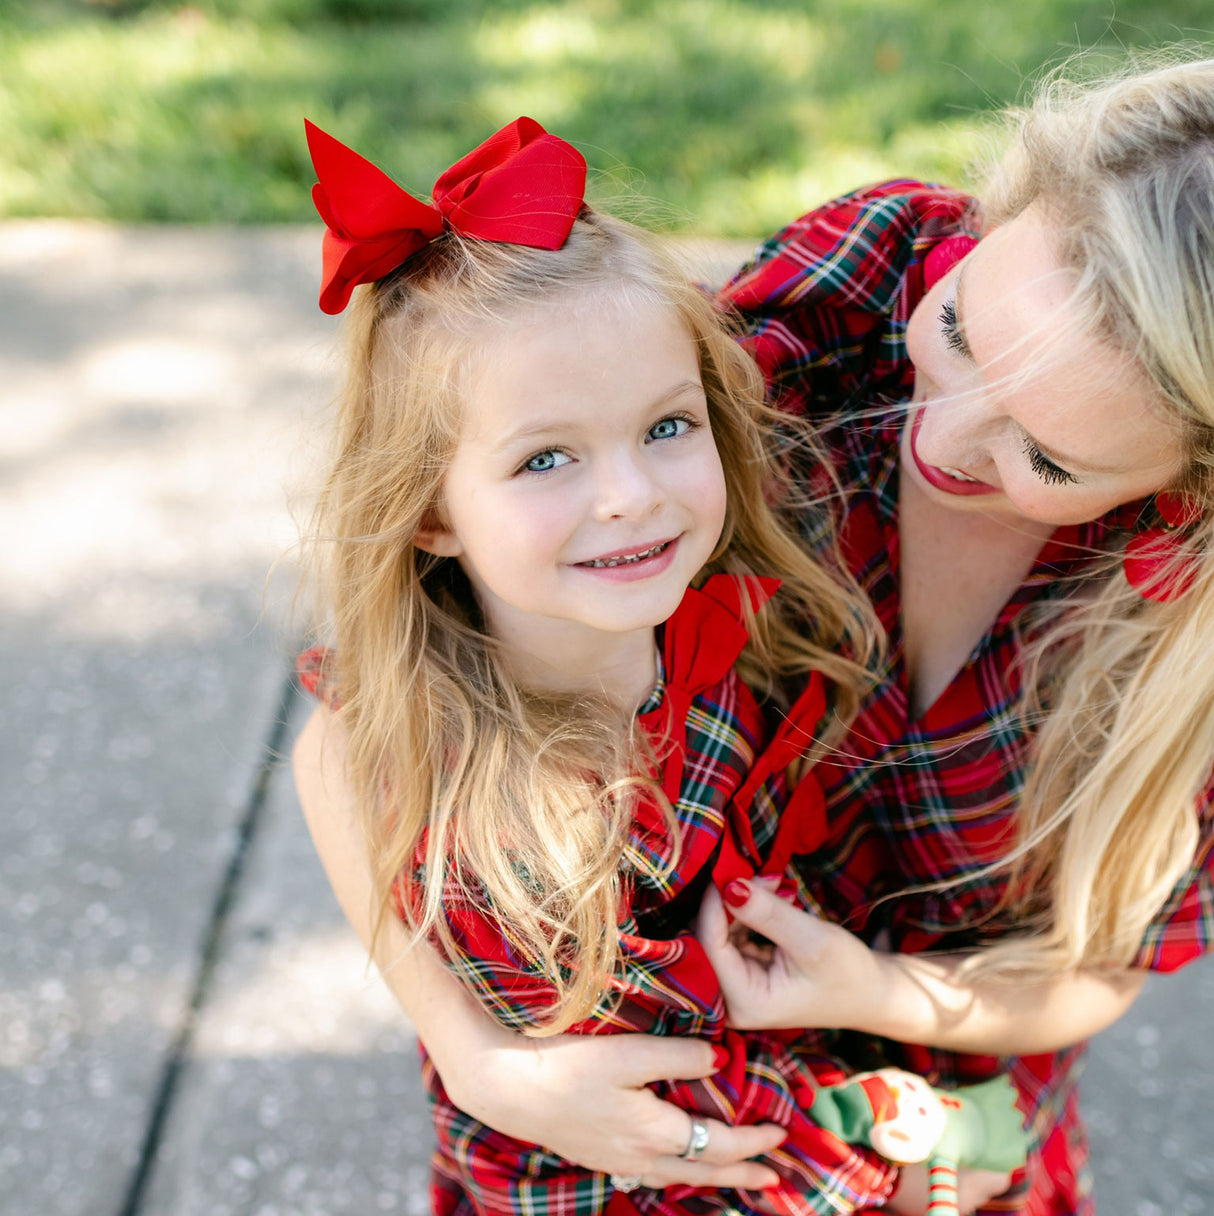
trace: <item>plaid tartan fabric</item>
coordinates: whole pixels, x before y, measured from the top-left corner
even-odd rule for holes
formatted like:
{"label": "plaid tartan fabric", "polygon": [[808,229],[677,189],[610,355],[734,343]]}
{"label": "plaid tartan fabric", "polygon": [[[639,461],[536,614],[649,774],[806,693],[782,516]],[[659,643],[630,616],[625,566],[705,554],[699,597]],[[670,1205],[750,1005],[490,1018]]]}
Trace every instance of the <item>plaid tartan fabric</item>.
{"label": "plaid tartan fabric", "polygon": [[[712,968],[689,928],[707,883],[763,870],[765,852],[787,856],[799,817],[821,807],[804,793],[817,787],[803,780],[778,826],[772,809],[786,802],[781,761],[800,750],[796,732],[815,729],[826,707],[820,681],[814,681],[786,717],[756,765],[756,755],[768,736],[760,706],[731,669],[747,637],[740,623],[735,579],[718,576],[687,596],[664,630],[662,687],[639,717],[662,757],[660,781],[675,810],[679,835],[676,867],[666,874],[676,843],[653,802],[639,806],[626,853],[629,881],[620,919],[621,967],[611,990],[574,1033],[635,1032],[700,1036],[724,1047],[730,1060],[714,1077],[654,1086],[660,1096],[688,1110],[734,1124],[776,1121],[790,1129],[787,1141],[766,1159],[783,1177],[783,1186],[760,1194],[680,1187],[615,1195],[605,1179],[533,1145],[499,1134],[453,1105],[423,1051],[423,1074],[430,1094],[438,1140],[434,1163],[433,1208],[442,1216],[477,1213],[583,1216],[604,1211],[683,1216],[693,1213],[780,1213],[786,1216],[851,1212],[888,1195],[895,1172],[870,1150],[852,1148],[811,1121],[814,1091],[845,1078],[838,1064],[795,1036],[727,1030],[722,999]],[[459,949],[446,962],[506,1026],[523,1027],[541,1022],[553,999],[552,987],[475,887],[457,881],[444,874],[443,914]],[[420,864],[402,898],[415,898],[427,877]]]}
{"label": "plaid tartan fabric", "polygon": [[[1024,582],[949,688],[917,721],[909,718],[900,629],[897,516],[897,454],[903,409],[914,385],[904,341],[907,320],[924,291],[923,260],[939,239],[969,230],[972,202],[961,193],[897,180],[843,197],[799,219],[769,240],[720,297],[742,316],[750,346],[784,407],[815,418],[848,494],[842,537],[845,555],[889,630],[892,660],[887,676],[867,701],[846,742],[816,770],[828,807],[826,841],[795,864],[804,900],[871,941],[880,938],[893,950],[962,949],[1008,928],[990,919],[1001,881],[978,872],[1008,845],[1031,742],[1017,713],[1018,626],[1026,626],[1026,610],[1062,593],[1064,576],[1078,574],[1112,529],[1113,519],[1056,531]],[[1005,1067],[1015,1079],[1034,1139],[1027,1177],[983,1213],[1014,1211],[1049,1216],[1092,1213],[1086,1140],[1074,1097],[1084,1049],[1006,1060],[842,1038],[831,1046],[857,1068],[882,1060],[908,1068],[945,1088],[984,1079]],[[1137,966],[1171,971],[1208,950],[1214,937],[1214,825],[1208,797],[1202,807],[1203,842],[1191,868],[1145,937]],[[942,878],[952,882],[945,891],[903,891]]]}

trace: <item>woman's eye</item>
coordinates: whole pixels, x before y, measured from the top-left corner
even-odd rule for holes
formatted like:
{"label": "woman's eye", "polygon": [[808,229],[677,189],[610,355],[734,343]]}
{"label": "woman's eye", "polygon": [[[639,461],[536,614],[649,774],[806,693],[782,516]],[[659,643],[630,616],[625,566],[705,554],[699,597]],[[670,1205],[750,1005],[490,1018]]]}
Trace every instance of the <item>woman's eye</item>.
{"label": "woman's eye", "polygon": [[1079,478],[1052,462],[1031,440],[1025,439],[1024,451],[1035,474],[1048,485],[1057,485],[1077,482]]}
{"label": "woman's eye", "polygon": [[650,428],[647,434],[647,439],[652,440],[670,439],[686,433],[692,426],[692,420],[684,417],[672,417],[663,419]]}
{"label": "woman's eye", "polygon": [[950,350],[968,358],[970,353],[965,338],[960,329],[957,321],[955,305],[951,300],[943,303],[939,317],[941,330],[945,343]]}
{"label": "woman's eye", "polygon": [[523,471],[539,473],[543,473],[569,462],[571,458],[565,453],[554,449],[550,449],[536,454],[523,464]]}

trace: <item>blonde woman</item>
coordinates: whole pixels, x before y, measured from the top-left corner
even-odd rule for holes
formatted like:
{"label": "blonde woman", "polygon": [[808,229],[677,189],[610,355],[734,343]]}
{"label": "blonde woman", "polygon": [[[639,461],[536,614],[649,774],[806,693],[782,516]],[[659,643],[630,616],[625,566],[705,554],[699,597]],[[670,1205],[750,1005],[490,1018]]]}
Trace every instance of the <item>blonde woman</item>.
{"label": "blonde woman", "polygon": [[1083,1039],[1126,1007],[1149,970],[1173,971],[1206,951],[1214,938],[1211,784],[1214,743],[1214,62],[1183,63],[1082,91],[1056,86],[1024,117],[1017,141],[979,205],[916,183],[893,183],[841,199],[789,226],[724,293],[751,321],[751,344],[788,407],[816,416],[849,485],[846,547],[890,635],[892,664],[838,753],[817,767],[832,811],[821,850],[799,864],[803,901],[856,936],[773,902],[763,890],[727,892],[739,917],[783,946],[776,956],[732,949],[713,915],[706,931],[736,1025],[821,1025],[852,1030],[856,1052],[880,1035],[879,1053],[949,1085],[989,1074],[1006,1054],[1040,1144],[1016,1199],[1034,1214],[1089,1211],[1086,1148],[1074,1101]]}
{"label": "blonde woman", "polygon": [[[784,406],[817,418],[845,488],[843,548],[891,636],[891,664],[836,752],[816,768],[829,804],[817,842],[797,865],[801,902],[821,917],[800,913],[750,883],[727,891],[734,913],[780,943],[774,955],[732,945],[711,905],[702,931],[739,1023],[820,1026],[855,1065],[897,1061],[946,1086],[1009,1070],[1035,1140],[1028,1166],[1002,1198],[971,1192],[963,1207],[1059,1216],[1092,1212],[1085,1140],[1076,1102],[1083,1041],[1127,1009],[1149,970],[1173,970],[1205,952],[1214,938],[1211,778],[1214,744],[1214,63],[1199,60],[1079,90],[1051,89],[1021,119],[1016,141],[982,201],[912,182],[891,183],[826,205],[778,234],[723,295],[749,325],[751,348]],[[453,1017],[463,1025],[458,1048],[430,1045],[446,1082],[475,1100],[483,1118],[598,1168],[640,1174],[651,1183],[730,1180],[754,1167],[749,1129],[716,1129],[704,1162],[680,1162],[678,1115],[641,1087],[652,1078],[708,1070],[707,1045],[634,1039],[521,1047],[472,1022],[420,954],[390,979],[421,1026]],[[300,753],[304,785],[338,779],[314,758],[326,724],[314,723]],[[340,818],[316,824],[332,850],[346,847]],[[923,1211],[909,1177],[890,1209]]]}

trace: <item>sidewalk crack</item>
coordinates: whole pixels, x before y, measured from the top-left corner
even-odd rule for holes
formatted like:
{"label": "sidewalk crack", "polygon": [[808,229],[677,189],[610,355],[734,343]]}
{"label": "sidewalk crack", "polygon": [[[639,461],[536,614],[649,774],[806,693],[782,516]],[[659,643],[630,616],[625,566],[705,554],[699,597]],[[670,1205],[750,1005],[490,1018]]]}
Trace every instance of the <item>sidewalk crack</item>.
{"label": "sidewalk crack", "polygon": [[194,1040],[199,1015],[206,1002],[228,918],[237,895],[247,854],[262,817],[273,776],[281,761],[297,693],[293,666],[280,685],[273,719],[263,745],[256,775],[238,825],[236,837],[208,920],[202,950],[187,1005],[162,1068],[160,1078],[135,1167],[117,1216],[139,1216],[180,1080]]}

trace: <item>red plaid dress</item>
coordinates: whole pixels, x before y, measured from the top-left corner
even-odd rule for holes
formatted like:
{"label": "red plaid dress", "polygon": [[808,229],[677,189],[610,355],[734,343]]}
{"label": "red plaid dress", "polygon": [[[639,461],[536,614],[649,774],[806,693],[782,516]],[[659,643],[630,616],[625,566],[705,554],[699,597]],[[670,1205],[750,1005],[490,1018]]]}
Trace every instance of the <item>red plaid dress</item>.
{"label": "red plaid dress", "polygon": [[[870,596],[890,636],[893,664],[836,754],[816,769],[829,808],[821,847],[795,862],[805,902],[872,941],[880,936],[896,951],[964,950],[1001,931],[986,918],[1001,892],[1000,878],[976,874],[1012,840],[1017,801],[1024,782],[1030,740],[1017,712],[1018,625],[1026,609],[1063,593],[1065,575],[1081,573],[1084,554],[1100,548],[1116,523],[1110,518],[1058,530],[953,683],[919,719],[910,721],[900,631],[897,511],[899,433],[915,375],[905,350],[906,322],[924,291],[924,259],[941,238],[969,231],[971,200],[958,192],[897,180],[839,199],[801,218],[772,238],[721,295],[747,323],[747,340],[784,406],[822,421],[822,435],[849,493],[843,539],[847,559]],[[944,1088],[980,1081],[1006,1068],[1017,1084],[1033,1138],[1027,1171],[1008,1196],[981,1211],[1063,1216],[1092,1213],[1086,1134],[1079,1116],[1076,1089],[1084,1044],[1063,1052],[1007,1059],[843,1038],[830,1048],[856,1068],[870,1066],[875,1056],[913,1071]],[[1209,797],[1198,810],[1203,829],[1198,855],[1143,940],[1137,967],[1172,971],[1207,951],[1214,940],[1214,818]],[[908,887],[950,879],[947,890],[902,894]],[[806,520],[811,543],[818,536],[814,521]]]}
{"label": "red plaid dress", "polygon": [[[659,778],[678,824],[678,860],[674,872],[666,872],[675,846],[665,819],[652,802],[641,802],[626,851],[625,896],[619,919],[621,969],[595,1013],[572,1030],[584,1034],[631,1032],[700,1037],[725,1047],[730,1061],[709,1080],[657,1084],[658,1095],[688,1110],[733,1124],[775,1121],[790,1130],[786,1143],[765,1159],[785,1181],[760,1195],[733,1190],[677,1188],[614,1193],[607,1176],[576,1166],[538,1146],[500,1134],[452,1104],[423,1049],[423,1075],[431,1099],[438,1144],[433,1161],[432,1204],[436,1216],[470,1216],[475,1213],[587,1216],[610,1209],[611,1216],[776,1213],[789,1216],[851,1212],[888,1196],[895,1171],[868,1148],[853,1148],[813,1123],[811,1109],[817,1088],[846,1079],[838,1064],[796,1033],[738,1032],[725,1027],[723,1002],[714,972],[690,928],[709,881],[722,886],[734,877],[784,873],[793,854],[813,847],[824,809],[820,788],[810,776],[790,794],[783,779],[788,762],[801,754],[827,709],[821,680],[816,677],[772,731],[757,700],[731,669],[747,640],[740,600],[744,581],[719,574],[688,594],[662,631],[661,680],[638,718],[662,758]],[[504,1025],[521,1029],[541,1023],[554,998],[552,984],[466,876],[460,884],[444,873],[443,914],[458,948],[446,963]],[[299,664],[304,684],[319,694],[323,652],[309,652]],[[416,899],[427,878],[420,848],[417,869],[398,885],[401,900]],[[751,579],[744,582],[756,610],[775,592],[777,580]]]}

